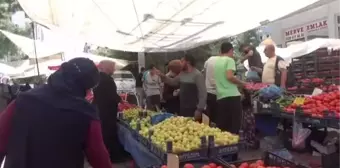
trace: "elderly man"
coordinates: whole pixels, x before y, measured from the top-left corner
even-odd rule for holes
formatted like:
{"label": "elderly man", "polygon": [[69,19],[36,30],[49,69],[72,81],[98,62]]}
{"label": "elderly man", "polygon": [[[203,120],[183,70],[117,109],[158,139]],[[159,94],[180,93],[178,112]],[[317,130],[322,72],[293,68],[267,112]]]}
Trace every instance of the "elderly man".
{"label": "elderly man", "polygon": [[101,62],[100,62],[98,67],[100,72],[100,80],[98,86],[93,90],[94,96],[93,102],[97,107],[99,111],[99,115],[101,122],[102,126],[102,130],[104,142],[109,152],[112,163],[116,163],[124,161],[126,154],[121,145],[118,138],[117,131],[117,112],[118,104],[121,100],[120,96],[117,93],[117,89],[116,85],[114,81],[111,77],[115,70],[115,62],[106,60]]}
{"label": "elderly man", "polygon": [[95,107],[85,100],[86,91],[97,85],[99,81],[99,72],[93,61],[86,58],[76,58],[62,64],[59,70],[52,74],[49,78],[47,84],[44,84],[27,92],[22,92],[7,108],[0,116],[0,164],[6,156],[4,168],[84,168],[84,153],[93,168],[112,168],[107,151],[103,142],[100,122]]}
{"label": "elderly man", "polygon": [[287,65],[285,61],[281,57],[277,56],[276,55],[275,50],[275,46],[272,44],[267,44],[264,50],[265,55],[269,58],[268,59],[263,68],[263,70],[259,68],[255,67],[251,67],[252,69],[257,71],[258,72],[262,73],[262,82],[265,83],[270,84],[274,84],[281,87],[282,88],[286,88],[287,76]]}

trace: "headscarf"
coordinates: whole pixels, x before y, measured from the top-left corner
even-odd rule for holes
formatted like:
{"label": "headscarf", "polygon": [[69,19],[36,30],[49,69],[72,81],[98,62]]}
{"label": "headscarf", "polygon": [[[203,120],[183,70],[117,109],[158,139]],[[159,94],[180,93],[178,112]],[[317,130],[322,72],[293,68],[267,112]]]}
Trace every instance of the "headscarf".
{"label": "headscarf", "polygon": [[73,96],[85,97],[87,90],[93,88],[98,84],[100,76],[99,77],[99,72],[94,62],[89,59],[80,57],[81,58],[75,58],[67,62],[63,63],[59,69],[48,78],[48,85],[54,89],[58,91],[65,92]]}
{"label": "headscarf", "polygon": [[88,102],[85,98],[87,90],[88,90],[94,87],[98,84],[100,76],[99,77],[99,72],[94,62],[86,58],[75,58],[71,60],[62,64],[61,67],[48,78],[48,83],[41,85],[38,87],[30,90],[19,95],[18,99],[23,103],[25,103],[27,99],[36,100],[37,105],[41,103],[48,104],[52,108],[83,113],[90,116],[94,118],[98,118],[95,107]]}

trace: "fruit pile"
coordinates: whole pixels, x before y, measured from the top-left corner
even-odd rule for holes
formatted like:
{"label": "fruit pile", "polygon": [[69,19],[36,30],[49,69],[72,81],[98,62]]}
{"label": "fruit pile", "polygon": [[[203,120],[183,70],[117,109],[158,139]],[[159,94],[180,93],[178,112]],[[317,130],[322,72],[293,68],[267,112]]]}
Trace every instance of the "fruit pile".
{"label": "fruit pile", "polygon": [[118,104],[118,110],[121,111],[127,110],[132,108],[136,108],[136,105],[128,103],[129,102],[122,102]]}
{"label": "fruit pile", "polygon": [[[223,166],[221,166],[215,163],[210,163],[201,167],[202,168],[223,168]],[[196,167],[192,164],[188,163],[184,165],[183,168],[194,168]],[[160,168],[167,168],[167,165],[164,165]]]}
{"label": "fruit pile", "polygon": [[268,84],[260,83],[247,83],[245,86],[246,89],[252,91],[257,91],[263,88],[268,87]]}
{"label": "fruit pile", "polygon": [[151,125],[151,116],[147,116],[143,118],[139,118],[131,120],[131,122],[129,124],[132,129],[137,129],[138,124],[140,124],[140,130],[146,129],[150,127]]}
{"label": "fruit pile", "polygon": [[[259,160],[254,163],[248,164],[250,163],[245,162],[239,165],[240,166],[231,165],[232,168],[283,168],[281,167],[275,166],[271,166],[265,165],[263,160]],[[288,167],[283,167],[286,168],[290,168]]]}
{"label": "fruit pile", "polygon": [[304,85],[308,85],[309,86],[311,84],[316,85],[316,86],[324,83],[324,80],[320,78],[314,78],[310,79],[302,79],[298,82],[301,82],[303,86]]}
{"label": "fruit pile", "polygon": [[324,92],[330,92],[339,90],[339,86],[333,84],[333,85],[324,86],[320,86],[320,89]]}
{"label": "fruit pile", "polygon": [[280,105],[280,108],[283,109],[283,108],[288,106],[293,103],[294,99],[294,97],[292,96],[282,96],[282,97],[276,100],[275,102]]}
{"label": "fruit pile", "polygon": [[[141,111],[142,112],[145,111],[141,108],[137,107],[134,108],[131,108],[123,110],[123,119],[126,120],[130,120],[137,119],[141,116],[139,116]],[[157,112],[146,110],[145,113],[146,111],[146,116],[151,116],[157,113]]]}
{"label": "fruit pile", "polygon": [[[337,118],[338,117],[340,116],[340,91],[338,90],[339,91],[335,91],[327,93],[323,93],[316,96],[307,97],[304,101],[302,106],[300,107],[304,110],[302,110],[304,113],[312,115],[314,117],[323,117],[323,113],[326,111],[335,112]],[[290,113],[294,113],[298,105],[294,103],[293,103],[288,106],[284,108],[284,111]]]}
{"label": "fruit pile", "polygon": [[158,146],[166,152],[166,143],[172,140],[173,146],[173,152],[178,153],[195,150],[201,148],[201,137],[204,136],[208,137],[209,136],[214,136],[216,146],[235,144],[239,142],[239,135],[234,135],[228,132],[223,132],[218,128],[213,128],[206,125],[202,123],[198,123],[194,121],[190,118],[182,117],[172,117],[167,119],[160,123],[153,126],[148,129],[148,128],[141,129],[139,133],[144,137],[148,137],[150,129],[153,133],[151,139],[152,143]]}

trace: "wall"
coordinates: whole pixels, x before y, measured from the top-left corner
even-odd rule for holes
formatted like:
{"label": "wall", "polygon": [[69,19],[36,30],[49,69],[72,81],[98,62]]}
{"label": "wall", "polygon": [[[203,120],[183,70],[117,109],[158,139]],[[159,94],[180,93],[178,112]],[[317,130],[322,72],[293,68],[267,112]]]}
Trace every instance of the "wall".
{"label": "wall", "polygon": [[321,31],[325,31],[321,34],[327,33],[325,34],[328,34],[329,38],[337,38],[338,36],[338,30],[336,20],[336,14],[340,14],[340,0],[338,0],[327,4],[320,6],[308,11],[303,12],[285,19],[274,21],[270,23],[267,25],[270,32],[271,38],[279,45],[286,46],[285,31],[301,27],[304,27],[309,24],[319,22],[317,21],[327,20],[328,27]]}

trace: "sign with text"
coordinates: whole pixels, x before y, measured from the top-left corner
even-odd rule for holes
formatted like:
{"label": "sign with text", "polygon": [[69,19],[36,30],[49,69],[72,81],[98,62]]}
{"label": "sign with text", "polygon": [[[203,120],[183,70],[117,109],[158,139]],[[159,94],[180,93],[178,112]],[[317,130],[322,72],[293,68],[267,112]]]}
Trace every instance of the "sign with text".
{"label": "sign with text", "polygon": [[323,20],[315,21],[302,26],[297,27],[293,28],[292,28],[285,30],[284,35],[286,41],[290,41],[303,38],[305,37],[305,33],[316,31],[323,29],[328,28],[327,18]]}

